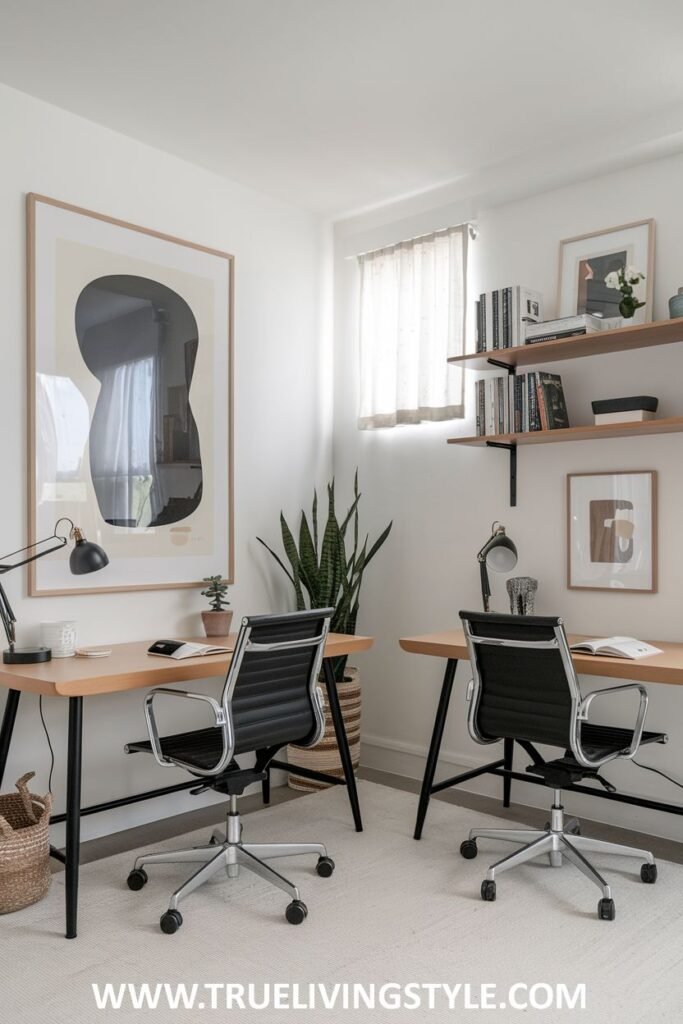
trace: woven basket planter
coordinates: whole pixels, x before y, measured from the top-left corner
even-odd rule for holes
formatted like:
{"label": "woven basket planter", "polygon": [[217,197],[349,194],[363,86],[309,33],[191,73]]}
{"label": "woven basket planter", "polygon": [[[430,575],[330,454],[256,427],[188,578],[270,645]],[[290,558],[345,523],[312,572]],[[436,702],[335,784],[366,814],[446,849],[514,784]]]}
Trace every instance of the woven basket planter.
{"label": "woven basket planter", "polygon": [[40,900],[47,894],[51,879],[49,864],[49,823],[52,799],[50,794],[41,797],[29,792],[27,784],[35,775],[31,771],[16,782],[17,794],[0,795],[0,914],[9,913],[23,908]]}
{"label": "woven basket planter", "polygon": [[[299,766],[343,778],[343,771],[332,719],[327,701],[325,701],[325,730],[323,738],[316,746],[307,748],[289,745],[287,753],[290,766]],[[354,668],[347,668],[343,682],[337,683],[337,689],[344,723],[348,739],[354,772],[358,769],[360,758],[361,699],[361,688],[358,670]],[[289,788],[305,792],[314,792],[327,788],[330,784],[303,778],[290,771],[288,778]]]}

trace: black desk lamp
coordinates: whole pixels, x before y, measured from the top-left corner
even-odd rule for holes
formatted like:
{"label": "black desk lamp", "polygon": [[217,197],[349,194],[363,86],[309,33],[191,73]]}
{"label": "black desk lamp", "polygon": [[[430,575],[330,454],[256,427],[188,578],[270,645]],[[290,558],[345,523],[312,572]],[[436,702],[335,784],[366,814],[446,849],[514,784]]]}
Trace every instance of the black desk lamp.
{"label": "black desk lamp", "polygon": [[[0,575],[27,564],[64,547],[70,539],[74,541],[74,548],[70,556],[69,564],[71,573],[77,575],[93,572],[105,567],[108,563],[108,556],[100,546],[85,539],[81,530],[69,519],[65,517],[59,519],[55,525],[53,535],[3,556],[3,560],[31,551],[41,545],[54,540],[59,542],[45,550],[31,554],[22,560],[9,563],[0,562]],[[0,616],[10,647],[3,652],[3,662],[9,664],[45,662],[51,660],[51,649],[46,647],[16,648],[15,624],[16,620],[4,589],[0,582]],[[71,523],[68,538],[57,534],[58,525],[64,521]]]}
{"label": "black desk lamp", "polygon": [[486,613],[490,610],[489,606],[491,593],[487,568],[500,573],[510,572],[517,563],[517,549],[512,540],[506,535],[504,526],[497,521],[492,524],[491,531],[491,536],[478,553],[477,557],[480,569],[483,608]]}

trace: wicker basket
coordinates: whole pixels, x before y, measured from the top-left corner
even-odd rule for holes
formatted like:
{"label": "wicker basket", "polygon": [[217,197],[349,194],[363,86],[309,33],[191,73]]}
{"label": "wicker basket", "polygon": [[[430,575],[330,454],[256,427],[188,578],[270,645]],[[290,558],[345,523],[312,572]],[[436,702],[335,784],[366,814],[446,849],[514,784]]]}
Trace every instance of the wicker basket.
{"label": "wicker basket", "polygon": [[21,909],[42,899],[48,891],[51,879],[49,864],[49,823],[52,800],[51,794],[41,797],[29,792],[27,784],[35,775],[31,771],[16,782],[17,794],[0,795],[0,915]]}
{"label": "wicker basket", "polygon": [[[289,744],[287,753],[288,761],[291,767],[295,769],[297,765],[320,772],[343,778],[343,772],[334,728],[327,700],[325,700],[325,731],[321,740],[314,747],[304,748]],[[354,668],[347,668],[343,682],[337,683],[337,690],[345,728],[347,734],[354,773],[357,769],[360,761],[361,702],[361,688],[358,670]],[[328,787],[332,783],[326,783],[305,778],[290,771],[288,778],[289,788],[305,792],[315,792]]]}

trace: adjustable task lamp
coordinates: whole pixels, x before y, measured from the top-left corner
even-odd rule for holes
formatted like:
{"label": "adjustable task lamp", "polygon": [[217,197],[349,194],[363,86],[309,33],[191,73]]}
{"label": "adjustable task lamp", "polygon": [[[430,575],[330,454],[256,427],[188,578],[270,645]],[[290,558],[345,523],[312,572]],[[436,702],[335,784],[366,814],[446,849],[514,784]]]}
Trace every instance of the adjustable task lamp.
{"label": "adjustable task lamp", "polygon": [[[85,539],[81,530],[69,519],[65,517],[59,519],[55,525],[53,535],[3,556],[3,559],[29,552],[41,545],[53,541],[58,541],[54,545],[40,552],[35,552],[20,560],[9,563],[0,562],[0,576],[64,547],[72,539],[75,545],[70,555],[69,564],[71,574],[80,575],[96,571],[105,567],[109,560],[104,550],[98,545]],[[45,662],[51,660],[51,649],[46,647],[16,648],[15,624],[16,620],[4,589],[0,582],[0,616],[10,647],[3,652],[3,662],[9,664]],[[57,533],[59,525],[62,521],[69,522],[70,528],[68,538]]]}
{"label": "adjustable task lamp", "polygon": [[478,553],[477,558],[480,568],[483,608],[486,613],[490,610],[489,606],[491,593],[488,573],[488,569],[501,573],[510,572],[517,565],[517,549],[512,540],[506,535],[504,526],[497,521],[492,524],[491,531],[491,536]]}

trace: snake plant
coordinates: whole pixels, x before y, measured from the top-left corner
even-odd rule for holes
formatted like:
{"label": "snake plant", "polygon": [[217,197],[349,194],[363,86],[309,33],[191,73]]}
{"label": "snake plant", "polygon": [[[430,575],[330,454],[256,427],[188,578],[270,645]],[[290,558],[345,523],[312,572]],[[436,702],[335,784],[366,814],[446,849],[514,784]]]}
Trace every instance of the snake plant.
{"label": "snake plant", "polygon": [[[365,569],[390,534],[391,522],[371,545],[367,534],[360,547],[359,508],[361,493],[358,488],[358,475],[355,471],[353,501],[341,523],[337,519],[335,507],[335,479],[327,484],[327,518],[321,538],[318,523],[318,496],[314,490],[310,522],[302,509],[297,541],[282,512],[280,516],[282,543],[288,565],[261,537],[256,538],[269,552],[286,575],[294,589],[297,609],[324,607],[335,607],[330,627],[333,632],[354,634],[359,608],[360,593]],[[343,679],[346,657],[334,660],[335,680]],[[350,527],[352,534],[352,544],[347,536]]]}

